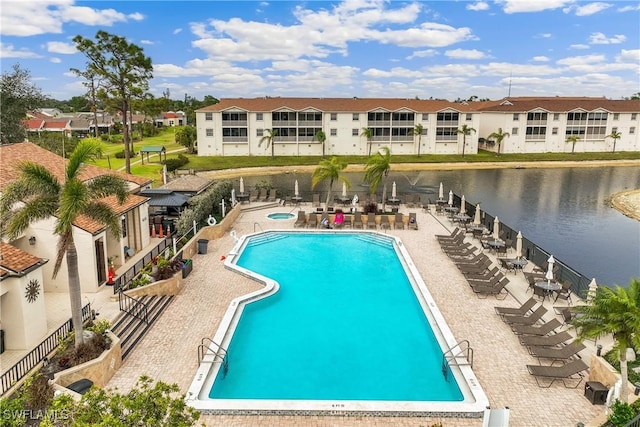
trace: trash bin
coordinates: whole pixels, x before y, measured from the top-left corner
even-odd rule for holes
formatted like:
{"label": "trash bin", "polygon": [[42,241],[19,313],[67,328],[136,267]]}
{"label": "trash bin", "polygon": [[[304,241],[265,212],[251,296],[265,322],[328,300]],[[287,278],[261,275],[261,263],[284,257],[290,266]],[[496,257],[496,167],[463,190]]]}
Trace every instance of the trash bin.
{"label": "trash bin", "polygon": [[587,382],[585,385],[585,397],[594,405],[603,405],[606,403],[608,391],[608,388],[599,382]]}
{"label": "trash bin", "polygon": [[191,259],[185,259],[183,262],[182,273],[182,277],[185,278],[190,274],[193,268],[193,264]]}
{"label": "trash bin", "polygon": [[201,254],[206,254],[207,252],[208,240],[206,239],[199,239],[198,242],[198,253]]}

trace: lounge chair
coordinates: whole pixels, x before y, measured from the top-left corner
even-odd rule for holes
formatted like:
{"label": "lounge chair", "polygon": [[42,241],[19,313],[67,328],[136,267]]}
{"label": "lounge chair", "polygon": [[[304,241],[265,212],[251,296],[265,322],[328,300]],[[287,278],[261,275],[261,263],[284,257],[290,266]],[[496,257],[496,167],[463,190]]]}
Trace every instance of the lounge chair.
{"label": "lounge chair", "polygon": [[480,286],[493,286],[497,284],[501,280],[507,277],[499,271],[496,266],[486,274],[486,276],[479,276],[471,275],[465,276],[467,280],[471,287]]}
{"label": "lounge chair", "polygon": [[537,303],[536,299],[531,298],[526,301],[521,306],[516,308],[508,307],[495,307],[495,310],[498,315],[503,316],[515,315],[520,316],[526,315]]}
{"label": "lounge chair", "polygon": [[539,306],[534,312],[527,316],[513,316],[505,317],[504,321],[512,325],[532,325],[538,322],[546,314],[547,310],[543,305]]}
{"label": "lounge chair", "polygon": [[353,224],[353,228],[356,229],[362,229],[363,227],[362,214],[360,211],[356,211],[354,214]]}
{"label": "lounge chair", "polygon": [[383,229],[391,229],[391,225],[393,221],[392,216],[390,215],[384,215],[382,216],[381,217],[380,228]]}
{"label": "lounge chair", "polygon": [[302,227],[306,226],[307,221],[306,220],[306,212],[301,210],[299,211],[298,212],[298,216],[294,224],[294,228],[297,227]]}
{"label": "lounge chair", "polygon": [[265,188],[261,188],[260,191],[258,198],[258,201],[265,202],[263,201],[267,201],[268,196],[267,189]]}
{"label": "lounge chair", "polygon": [[259,192],[257,190],[253,190],[250,192],[249,201],[251,202],[255,202],[257,201],[259,196]]}
{"label": "lounge chair", "polygon": [[527,325],[513,324],[511,327],[514,333],[520,335],[530,335],[543,336],[548,334],[557,329],[561,324],[559,320],[555,318],[539,326]]}
{"label": "lounge chair", "polygon": [[506,285],[509,284],[509,280],[505,277],[504,277],[494,285],[488,286],[473,286],[472,288],[474,292],[480,298],[485,298],[490,295],[494,296],[497,299],[503,299],[507,297],[508,293],[505,289]]}
{"label": "lounge chair", "polygon": [[440,242],[447,242],[456,241],[460,240],[461,237],[464,238],[464,234],[460,228],[457,227],[453,229],[453,231],[448,235],[436,235],[436,239]]}
{"label": "lounge chair", "polygon": [[553,361],[566,361],[573,358],[575,356],[587,347],[582,342],[576,341],[572,341],[572,342],[559,348],[553,348],[546,346],[532,346],[528,347],[530,354],[540,359],[549,359]]}
{"label": "lounge chair", "polygon": [[375,214],[376,213],[370,212],[367,215],[367,228],[369,229],[374,228],[372,229],[376,229]]}
{"label": "lounge chair", "polygon": [[[535,376],[536,381],[539,387],[545,388],[549,388],[555,381],[560,380],[566,388],[577,388],[583,380],[583,376],[582,372],[589,368],[587,364],[581,359],[577,359],[565,364],[561,366],[551,366],[527,365],[527,368],[530,374]],[[568,386],[565,380],[579,380],[574,386]],[[543,378],[551,381],[548,385],[544,385],[539,381]]]}
{"label": "lounge chair", "polygon": [[545,347],[554,347],[564,343],[574,337],[567,331],[562,331],[558,333],[550,335],[542,336],[521,336],[520,339],[521,344],[526,346]]}
{"label": "lounge chair", "polygon": [[273,188],[269,190],[269,195],[268,193],[267,201],[271,202],[275,202],[276,200],[276,190],[277,189]]}
{"label": "lounge chair", "polygon": [[416,213],[414,212],[410,212],[409,215],[408,228],[411,229],[418,230],[418,226],[417,222]]}
{"label": "lounge chair", "polygon": [[489,267],[491,266],[492,262],[490,259],[482,259],[471,263],[461,262],[455,262],[456,265],[461,272],[466,275],[469,274],[479,275],[481,276],[486,274]]}
{"label": "lounge chair", "polygon": [[312,228],[317,228],[318,225],[317,214],[312,212],[309,215],[307,223],[307,227]]}
{"label": "lounge chair", "polygon": [[394,224],[394,229],[404,229],[403,214],[401,213],[395,213]]}
{"label": "lounge chair", "polygon": [[319,194],[315,193],[313,195],[313,199],[312,206],[315,207],[320,207],[320,198]]}

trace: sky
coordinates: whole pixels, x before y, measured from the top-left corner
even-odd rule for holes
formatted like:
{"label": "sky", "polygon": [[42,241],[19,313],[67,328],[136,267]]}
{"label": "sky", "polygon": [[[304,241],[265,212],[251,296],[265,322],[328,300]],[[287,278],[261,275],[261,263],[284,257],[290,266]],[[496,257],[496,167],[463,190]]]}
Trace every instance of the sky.
{"label": "sky", "polygon": [[45,95],[61,100],[85,94],[86,89],[69,68],[85,69],[87,59],[76,50],[72,40],[77,34],[93,40],[100,29],[122,37],[144,49],[154,68],[149,91],[156,97],[168,91],[172,99],[183,99],[185,94],[200,99],[207,95],[222,98],[275,96],[290,97],[355,97],[468,99],[472,97],[498,99],[510,96],[594,96],[620,99],[640,92],[640,4],[636,1],[521,0],[466,1],[397,1],[361,0],[292,2],[288,1],[149,1],[1,0],[0,5],[0,66],[4,74],[17,63],[31,73],[32,81]]}

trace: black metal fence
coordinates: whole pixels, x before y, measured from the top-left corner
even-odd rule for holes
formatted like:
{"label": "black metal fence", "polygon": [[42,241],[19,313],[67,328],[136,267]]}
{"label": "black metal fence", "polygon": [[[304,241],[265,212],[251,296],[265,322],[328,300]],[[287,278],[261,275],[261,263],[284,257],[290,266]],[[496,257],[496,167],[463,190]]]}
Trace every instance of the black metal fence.
{"label": "black metal fence", "polygon": [[[571,291],[582,298],[586,298],[591,279],[576,271],[554,256],[555,262],[554,275],[556,280],[562,282],[567,281],[571,283]],[[545,265],[550,256],[550,252],[540,247],[530,240],[523,236],[522,241],[522,253],[525,258],[536,265],[540,266]],[[500,221],[500,233],[505,240],[512,240],[512,248],[515,248],[518,231],[513,229],[508,225]],[[495,217],[481,209],[481,224],[485,226],[488,230],[493,230]],[[466,207],[467,214],[473,218],[477,207],[467,202]],[[454,205],[461,208],[461,197],[454,194]]]}
{"label": "black metal fence", "polygon": [[[12,386],[27,375],[54,350],[57,348],[60,338],[67,336],[73,329],[72,319],[70,319],[61,326],[15,364],[0,376],[0,395],[4,395]],[[93,314],[89,303],[82,308],[82,319],[83,323],[93,318]]]}
{"label": "black metal fence", "polygon": [[162,240],[149,252],[142,258],[135,263],[135,264],[114,280],[113,291],[114,295],[119,293],[121,291],[128,289],[133,280],[144,268],[147,264],[151,263],[153,259],[161,253],[172,244],[172,239],[169,237]]}

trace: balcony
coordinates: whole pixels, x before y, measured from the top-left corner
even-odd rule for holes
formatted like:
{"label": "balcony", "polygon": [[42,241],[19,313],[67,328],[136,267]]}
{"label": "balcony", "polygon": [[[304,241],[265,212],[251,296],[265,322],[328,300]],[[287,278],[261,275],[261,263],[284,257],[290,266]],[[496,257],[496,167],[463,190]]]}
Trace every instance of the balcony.
{"label": "balcony", "polygon": [[413,120],[394,120],[392,125],[394,126],[392,127],[414,127],[415,123]]}
{"label": "balcony", "polygon": [[227,127],[246,127],[247,125],[247,121],[245,120],[239,120],[235,121],[231,120],[223,120],[222,122],[222,126]]}
{"label": "balcony", "polygon": [[274,143],[275,142],[296,142],[297,138],[296,136],[277,136],[273,138]]}
{"label": "balcony", "polygon": [[400,136],[392,136],[391,139],[392,142],[413,142],[413,136],[409,135],[402,135]]}
{"label": "balcony", "polygon": [[545,126],[547,125],[547,121],[546,119],[544,120],[527,120],[527,125],[530,126]]}
{"label": "balcony", "polygon": [[299,121],[298,124],[299,127],[322,127],[322,121]]}
{"label": "balcony", "polygon": [[459,123],[459,121],[437,121],[436,125],[439,127],[458,127]]}
{"label": "balcony", "polygon": [[388,121],[381,120],[379,121],[368,121],[367,125],[371,128],[382,127],[389,127],[391,123],[392,122]]}
{"label": "balcony", "polygon": [[222,142],[225,143],[247,143],[248,141],[248,136],[223,136]]}
{"label": "balcony", "polygon": [[272,121],[272,127],[297,127],[298,125],[296,120],[276,120]]}

